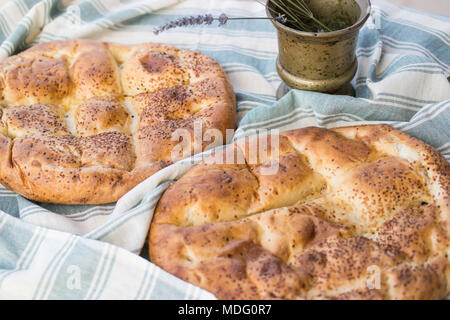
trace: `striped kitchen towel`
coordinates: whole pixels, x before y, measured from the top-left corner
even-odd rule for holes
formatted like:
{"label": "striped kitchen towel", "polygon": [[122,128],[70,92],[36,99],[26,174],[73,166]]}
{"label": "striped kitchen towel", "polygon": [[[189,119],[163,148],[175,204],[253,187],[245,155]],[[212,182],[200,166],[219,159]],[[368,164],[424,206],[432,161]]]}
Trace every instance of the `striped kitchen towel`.
{"label": "striped kitchen towel", "polygon": [[[150,41],[170,43],[180,47],[201,51],[215,58],[228,74],[237,95],[239,124],[234,139],[257,133],[263,129],[277,129],[281,131],[311,125],[329,127],[365,123],[388,123],[432,145],[450,160],[450,24],[450,17],[424,14],[379,0],[373,0],[371,16],[361,31],[357,51],[359,67],[353,82],[357,97],[337,96],[293,90],[277,103],[275,93],[280,81],[275,68],[277,49],[276,34],[271,22],[263,20],[246,20],[230,21],[224,26],[197,26],[168,30],[156,36],[152,32],[154,27],[181,16],[210,13],[217,16],[225,12],[229,17],[265,16],[264,6],[253,0],[148,0],[144,1],[94,0],[90,1],[14,0],[0,6],[0,60],[35,43],[68,38],[84,38],[125,43]],[[32,202],[4,188],[0,188],[0,299],[67,299],[148,299],[215,298],[211,295],[170,275],[149,262],[145,242],[153,211],[159,198],[166,188],[204,155],[198,155],[161,170],[129,192],[116,203],[98,206],[65,206]]]}

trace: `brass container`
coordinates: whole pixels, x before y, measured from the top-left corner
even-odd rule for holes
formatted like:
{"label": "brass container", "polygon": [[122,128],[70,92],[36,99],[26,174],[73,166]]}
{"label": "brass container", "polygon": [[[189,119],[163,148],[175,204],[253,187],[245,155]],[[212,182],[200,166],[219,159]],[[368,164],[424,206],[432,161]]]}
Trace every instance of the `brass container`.
{"label": "brass container", "polygon": [[[359,31],[369,16],[371,7],[370,0],[306,0],[311,10],[317,18],[326,23],[335,19],[346,19],[349,27],[337,31],[316,33],[297,30],[284,25],[274,19],[271,20],[277,30],[279,52],[276,63],[277,71],[283,82],[278,89],[277,98],[281,97],[291,88],[329,93],[353,94],[348,91],[349,86],[353,92],[350,83],[357,69],[356,47]],[[266,8],[268,17],[273,18],[267,6]]]}

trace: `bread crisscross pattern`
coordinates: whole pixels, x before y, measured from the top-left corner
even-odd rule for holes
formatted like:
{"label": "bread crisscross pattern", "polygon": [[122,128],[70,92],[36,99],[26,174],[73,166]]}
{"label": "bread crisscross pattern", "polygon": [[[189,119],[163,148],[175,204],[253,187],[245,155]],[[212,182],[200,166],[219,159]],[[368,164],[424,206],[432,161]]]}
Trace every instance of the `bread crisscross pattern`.
{"label": "bread crisscross pattern", "polygon": [[[42,43],[0,62],[0,183],[29,198],[38,201],[64,203],[90,203],[95,204],[113,202],[138,183],[160,169],[177,160],[170,152],[179,141],[172,141],[172,133],[180,127],[192,132],[194,121],[200,121],[203,130],[217,129],[224,133],[227,128],[235,128],[235,97],[227,76],[218,63],[204,54],[163,44],[151,43],[130,46],[89,40],[69,40]],[[184,146],[194,151],[194,140]]]}
{"label": "bread crisscross pattern", "polygon": [[[449,293],[450,167],[444,158],[428,145],[387,125],[371,125],[329,129],[310,127],[281,133],[276,153],[270,152],[253,163],[249,162],[249,141],[258,137],[239,141],[214,155],[215,159],[224,159],[227,152],[245,157],[245,163],[218,164],[207,160],[194,167],[166,190],[159,202],[150,228],[149,247],[151,260],[172,274],[212,292],[220,299],[441,299]],[[261,169],[274,161],[278,161],[279,169],[275,174],[263,175]]]}

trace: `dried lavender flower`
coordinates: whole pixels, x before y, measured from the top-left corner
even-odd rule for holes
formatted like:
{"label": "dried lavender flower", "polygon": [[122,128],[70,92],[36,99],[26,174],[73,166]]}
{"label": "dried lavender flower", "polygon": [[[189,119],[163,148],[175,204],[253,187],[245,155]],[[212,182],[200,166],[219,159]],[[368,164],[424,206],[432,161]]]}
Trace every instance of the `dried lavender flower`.
{"label": "dried lavender flower", "polygon": [[207,14],[203,17],[205,17],[204,21],[206,22],[204,23],[209,25],[212,24],[212,23],[214,20],[213,16],[211,14]]}
{"label": "dried lavender flower", "polygon": [[228,17],[226,14],[222,13],[219,17],[218,19],[219,23],[219,26],[222,26],[226,24],[229,18]]}
{"label": "dried lavender flower", "polygon": [[328,32],[332,30],[326,25],[316,17],[314,15],[309,6],[309,2],[302,0],[290,0],[286,1],[276,0],[267,0],[267,7],[273,17],[277,16],[277,20],[281,15],[285,15],[285,20],[284,24],[288,22],[290,27],[300,30],[310,32],[317,32],[317,30],[322,29]]}
{"label": "dried lavender flower", "polygon": [[282,14],[278,13],[276,19],[278,22],[283,23],[283,24],[287,22],[287,18],[285,14]]}
{"label": "dried lavender flower", "polygon": [[[186,26],[193,25],[200,25],[204,24],[211,25],[215,19],[219,22],[218,26],[222,26],[226,24],[229,20],[240,20],[263,19],[271,19],[273,18],[261,17],[243,17],[229,18],[226,14],[222,13],[218,18],[214,18],[211,14],[200,15],[196,16],[182,17],[175,20],[169,22],[154,29],[153,33],[157,35],[162,32],[173,28]],[[284,23],[288,20],[285,14],[278,14],[275,20]]]}
{"label": "dried lavender flower", "polygon": [[186,26],[191,25],[198,25],[205,24],[210,25],[214,21],[214,17],[210,14],[206,14],[204,15],[199,15],[195,17],[194,16],[186,17],[179,18],[173,21],[171,21],[163,25],[158,27],[153,30],[153,33],[157,35],[159,33],[173,28]]}

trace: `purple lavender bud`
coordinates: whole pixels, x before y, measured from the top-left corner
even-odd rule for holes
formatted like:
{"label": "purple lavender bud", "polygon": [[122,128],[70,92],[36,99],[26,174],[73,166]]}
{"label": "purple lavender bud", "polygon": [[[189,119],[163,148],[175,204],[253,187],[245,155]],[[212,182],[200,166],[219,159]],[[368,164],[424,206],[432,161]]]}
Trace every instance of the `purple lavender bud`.
{"label": "purple lavender bud", "polygon": [[188,24],[190,25],[194,25],[195,23],[196,18],[194,16],[190,16],[186,19],[188,19]]}
{"label": "purple lavender bud", "polygon": [[200,16],[194,17],[194,23],[192,24],[202,24],[203,22],[203,16],[199,15]]}
{"label": "purple lavender bud", "polygon": [[219,26],[222,26],[226,24],[228,20],[228,18],[226,14],[222,13],[219,17],[218,19],[219,23],[218,27]]}
{"label": "purple lavender bud", "polygon": [[278,13],[278,14],[275,20],[276,20],[282,23],[286,23],[287,22],[287,18],[285,14],[282,14]]}
{"label": "purple lavender bud", "polygon": [[211,14],[207,14],[204,16],[204,20],[205,24],[209,25],[212,24],[212,23],[214,20],[213,16]]}
{"label": "purple lavender bud", "polygon": [[190,25],[189,24],[189,19],[187,17],[183,17],[181,20],[181,24],[184,26]]}
{"label": "purple lavender bud", "polygon": [[181,26],[181,19],[179,18],[177,19],[172,21],[172,23],[176,26]]}

